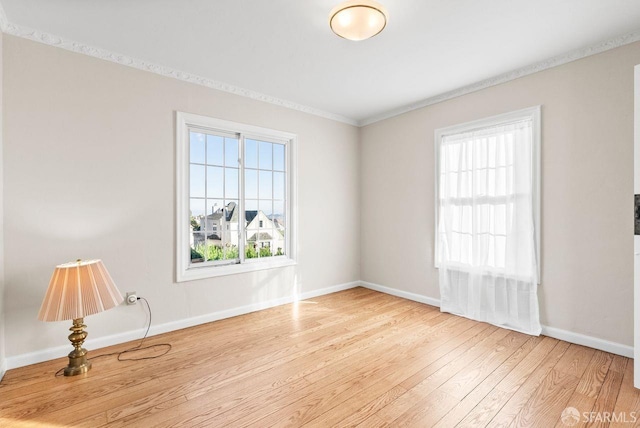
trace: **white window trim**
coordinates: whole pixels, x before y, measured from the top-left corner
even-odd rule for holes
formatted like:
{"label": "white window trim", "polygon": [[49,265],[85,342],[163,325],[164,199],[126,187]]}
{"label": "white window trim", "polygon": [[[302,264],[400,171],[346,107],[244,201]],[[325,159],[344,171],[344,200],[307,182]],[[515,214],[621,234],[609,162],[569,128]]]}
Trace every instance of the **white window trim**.
{"label": "white window trim", "polygon": [[[296,265],[297,229],[297,136],[291,133],[182,112],[176,112],[176,271],[176,281],[180,282],[249,272],[267,269]],[[272,258],[257,260],[252,259],[240,264],[222,265],[209,265],[194,267],[190,265],[189,240],[189,164],[190,156],[188,135],[190,126],[203,127],[224,132],[232,131],[242,134],[246,137],[269,138],[287,142],[286,168],[286,217],[288,225],[286,240],[287,255]],[[242,190],[243,176],[239,185]]]}
{"label": "white window trim", "polygon": [[434,240],[434,266],[439,269],[439,261],[438,257],[439,245],[438,231],[439,217],[440,148],[443,137],[454,134],[464,133],[477,129],[522,120],[531,119],[533,135],[532,146],[533,153],[532,157],[533,187],[533,213],[535,232],[535,251],[537,260],[538,282],[540,282],[541,262],[540,250],[541,246],[541,232],[540,223],[541,201],[540,197],[541,181],[540,165],[541,153],[541,105],[520,110],[489,117],[465,123],[437,129],[434,133],[434,140],[435,156],[434,160],[435,182],[435,217]]}

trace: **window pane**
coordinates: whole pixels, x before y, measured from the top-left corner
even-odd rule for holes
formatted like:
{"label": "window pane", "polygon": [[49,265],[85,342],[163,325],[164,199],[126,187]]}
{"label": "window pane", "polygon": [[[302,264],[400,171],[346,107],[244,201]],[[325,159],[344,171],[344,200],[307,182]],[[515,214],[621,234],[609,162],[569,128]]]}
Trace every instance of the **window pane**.
{"label": "window pane", "polygon": [[277,200],[285,200],[285,174],[283,173],[277,172],[273,174],[273,198]]}
{"label": "window pane", "polygon": [[207,167],[207,198],[224,198],[223,189],[223,178],[224,168],[220,167]]}
{"label": "window pane", "polygon": [[274,235],[275,236],[274,241],[274,255],[279,256],[286,255],[285,242],[285,231],[284,226],[275,230]]}
{"label": "window pane", "polygon": [[207,164],[212,165],[216,165],[223,166],[223,137],[212,135],[207,135]]}
{"label": "window pane", "polygon": [[272,170],[272,148],[273,144],[266,142],[259,142],[259,169],[267,169]]}
{"label": "window pane", "polygon": [[283,201],[274,201],[273,204],[273,217],[276,218],[281,219],[279,220],[284,221],[285,211],[285,202]]}
{"label": "window pane", "polygon": [[238,145],[238,140],[230,138],[225,138],[225,166],[238,167],[239,150]]}
{"label": "window pane", "polygon": [[253,259],[258,257],[258,246],[256,241],[257,239],[257,235],[258,231],[254,229],[248,229],[245,234],[246,238],[245,243],[245,258],[249,259]]}
{"label": "window pane", "polygon": [[206,204],[207,208],[207,214],[205,220],[202,222],[204,227],[203,230],[208,234],[219,234],[221,231],[221,225],[222,209],[224,205],[223,200],[219,199],[208,199]]}
{"label": "window pane", "polygon": [[269,218],[271,218],[271,217],[273,213],[273,204],[272,200],[260,200],[259,203],[259,209],[263,214]]}
{"label": "window pane", "polygon": [[237,245],[230,244],[226,244],[224,248],[224,252],[223,256],[225,260],[229,260],[238,259],[239,257],[239,249]]}
{"label": "window pane", "polygon": [[206,211],[207,215],[211,215],[215,213],[217,211],[223,208],[224,204],[223,200],[221,199],[207,199],[206,206]]}
{"label": "window pane", "polygon": [[273,196],[272,191],[272,177],[273,173],[270,171],[264,171],[260,170],[259,173],[259,198],[264,199],[269,198],[270,200]]}
{"label": "window pane", "polygon": [[271,239],[270,234],[266,232],[261,232],[261,239],[258,245],[259,247],[259,255],[258,253],[259,258],[271,257],[273,256],[272,247],[272,243]]}
{"label": "window pane", "polygon": [[214,234],[207,236],[207,241],[206,252],[205,257],[207,261],[215,261],[223,259],[222,242],[218,235]]}
{"label": "window pane", "polygon": [[238,186],[239,182],[239,178],[238,169],[232,168],[225,168],[225,198],[231,198],[235,199],[239,197]]}
{"label": "window pane", "polygon": [[205,245],[205,238],[203,233],[197,232],[193,232],[190,236],[190,257],[191,263],[200,263],[204,261]]}
{"label": "window pane", "polygon": [[506,235],[507,231],[506,204],[501,204],[494,207],[494,216],[493,220],[494,224],[494,228],[493,232],[497,234],[501,234]]}
{"label": "window pane", "polygon": [[193,163],[190,167],[190,197],[205,197],[205,167],[200,165],[193,165]]}
{"label": "window pane", "polygon": [[258,142],[250,139],[245,139],[245,156],[244,163],[246,168],[258,168]]}
{"label": "window pane", "polygon": [[273,247],[274,255],[285,255],[285,201],[275,201],[273,204],[274,208],[274,212],[271,217],[273,224],[274,228],[273,233]]}
{"label": "window pane", "polygon": [[284,171],[285,169],[285,146],[282,144],[273,144],[273,170]]}
{"label": "window pane", "polygon": [[190,162],[195,163],[205,163],[205,140],[204,135],[200,133],[190,132]]}
{"label": "window pane", "polygon": [[257,213],[258,207],[258,201],[256,200],[251,200],[247,199],[246,201],[245,199],[245,210],[248,211],[256,211]]}
{"label": "window pane", "polygon": [[258,199],[258,172],[255,170],[245,170],[245,198],[254,199]]}
{"label": "window pane", "polygon": [[487,190],[488,176],[487,169],[480,169],[476,171],[476,182],[475,180],[476,187],[475,196],[487,196]]}
{"label": "window pane", "polygon": [[226,202],[225,223],[226,221],[225,229],[223,232],[223,240],[224,244],[223,249],[223,258],[227,260],[231,259],[235,259],[239,258],[238,251],[239,242],[238,244],[239,223],[238,225],[239,217],[238,209],[239,205],[239,200],[227,200]]}
{"label": "window pane", "polygon": [[205,213],[205,200],[203,199],[196,199],[192,198],[191,200],[190,198],[190,216],[193,217],[197,218],[202,217]]}
{"label": "window pane", "polygon": [[[237,231],[239,226],[237,226],[239,218],[238,216],[239,202],[238,200],[226,200],[226,222],[232,226],[227,230],[233,230]],[[237,244],[237,237],[232,241]]]}

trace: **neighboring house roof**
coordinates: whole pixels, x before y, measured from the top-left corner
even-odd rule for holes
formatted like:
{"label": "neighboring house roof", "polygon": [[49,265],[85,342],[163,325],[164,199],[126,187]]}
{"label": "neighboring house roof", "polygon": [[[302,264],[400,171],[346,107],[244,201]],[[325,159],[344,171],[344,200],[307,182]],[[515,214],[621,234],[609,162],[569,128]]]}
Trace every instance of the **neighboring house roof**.
{"label": "neighboring house roof", "polygon": [[[233,223],[238,221],[238,211],[236,202],[231,202],[225,207],[217,210],[213,213],[206,216],[207,220],[215,222],[221,219],[225,215],[225,221]],[[258,216],[261,211],[257,210],[247,210],[245,213],[245,218],[246,224],[251,223]],[[272,221],[277,229],[285,228],[281,221],[277,217],[271,218],[265,216],[268,220]]]}
{"label": "neighboring house roof", "polygon": [[262,233],[254,233],[248,240],[248,242],[254,242],[256,241],[256,235],[258,235],[258,239],[257,240],[260,241],[271,240],[272,238],[270,234],[265,232],[260,232]]}
{"label": "neighboring house roof", "polygon": [[257,210],[251,210],[249,211],[245,211],[245,218],[247,223],[251,223],[254,219],[257,216],[258,212]]}
{"label": "neighboring house roof", "polygon": [[219,209],[211,214],[207,215],[207,219],[213,221],[218,220],[222,218],[223,214],[226,214],[224,219],[228,222],[237,221],[237,205],[235,202],[231,202],[223,209]]}

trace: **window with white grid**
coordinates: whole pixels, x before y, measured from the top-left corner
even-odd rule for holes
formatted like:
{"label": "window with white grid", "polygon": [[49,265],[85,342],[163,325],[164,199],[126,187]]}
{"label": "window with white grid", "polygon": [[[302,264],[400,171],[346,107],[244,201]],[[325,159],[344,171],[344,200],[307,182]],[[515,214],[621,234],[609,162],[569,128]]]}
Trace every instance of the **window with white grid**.
{"label": "window with white grid", "polygon": [[177,250],[177,280],[182,281],[290,265],[294,263],[293,219],[295,212],[292,197],[295,135],[279,131],[177,112]]}

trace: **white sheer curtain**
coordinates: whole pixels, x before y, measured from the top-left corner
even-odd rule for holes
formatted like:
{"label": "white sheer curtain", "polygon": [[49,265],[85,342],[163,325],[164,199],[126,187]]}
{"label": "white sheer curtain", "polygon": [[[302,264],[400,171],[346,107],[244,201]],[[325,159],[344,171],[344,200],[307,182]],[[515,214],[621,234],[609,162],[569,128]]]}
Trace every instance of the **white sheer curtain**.
{"label": "white sheer curtain", "polygon": [[535,238],[533,161],[533,120],[528,119],[442,136],[439,149],[438,246],[436,257],[438,262],[441,294],[441,310],[530,334],[539,335],[541,331],[537,293],[538,275]]}

